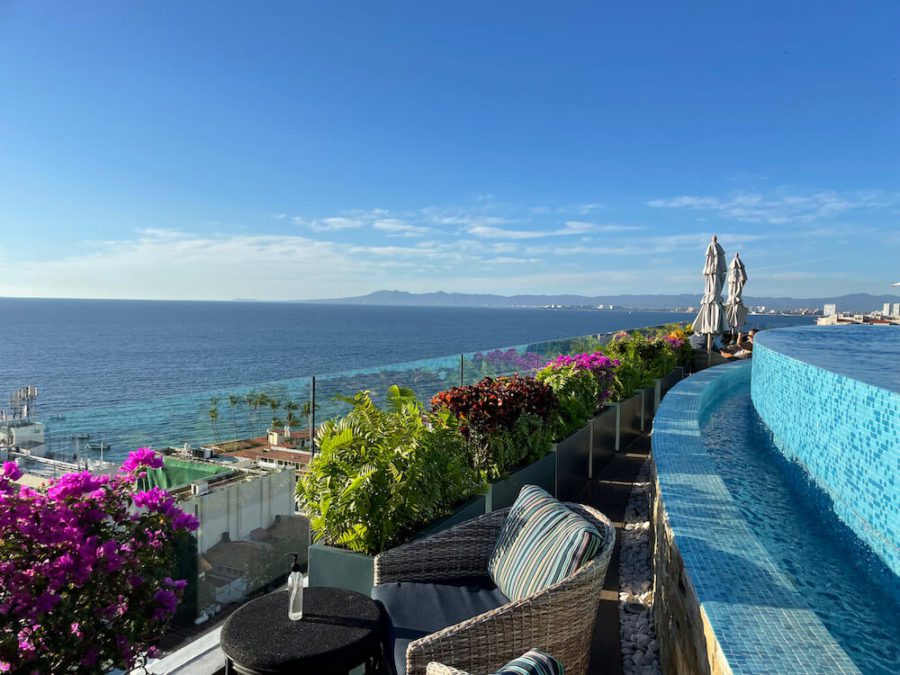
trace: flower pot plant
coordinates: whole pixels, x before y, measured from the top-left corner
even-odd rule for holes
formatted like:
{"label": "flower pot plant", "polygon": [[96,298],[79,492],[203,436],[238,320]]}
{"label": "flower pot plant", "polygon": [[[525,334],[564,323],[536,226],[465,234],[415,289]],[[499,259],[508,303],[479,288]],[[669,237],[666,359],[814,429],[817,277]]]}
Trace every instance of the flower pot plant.
{"label": "flower pot plant", "polygon": [[555,439],[557,442],[562,441],[586,425],[589,420],[602,409],[610,398],[615,380],[615,368],[619,366],[619,362],[606,356],[600,350],[594,352],[560,356],[546,364],[535,376],[538,381],[547,384],[553,391],[558,401],[558,405],[554,413]]}
{"label": "flower pot plant", "polygon": [[513,468],[538,460],[550,450],[554,433],[553,418],[559,402],[549,386],[532,378],[515,375],[510,377],[486,378],[472,385],[456,387],[437,393],[431,400],[434,412],[447,411],[458,420],[460,432],[465,439],[469,465],[488,480],[495,480],[504,476]]}
{"label": "flower pot plant", "polygon": [[469,465],[490,483],[486,496],[486,509],[490,511],[511,506],[523,484],[537,484],[552,493],[556,494],[556,453],[550,453],[554,434],[553,416],[559,403],[549,386],[530,377],[513,376],[497,378],[485,378],[477,383],[440,392],[432,398],[433,409],[450,411],[459,422],[459,430],[465,439]]}
{"label": "flower pot plant", "polygon": [[410,538],[419,528],[436,519],[448,515],[454,507],[484,490],[483,480],[467,463],[465,443],[452,416],[444,411],[427,412],[411,390],[394,385],[388,389],[385,409],[377,406],[367,390],[342,400],[353,407],[343,418],[326,421],[317,433],[318,453],[298,484],[298,496],[318,541],[373,556]]}
{"label": "flower pot plant", "polygon": [[22,474],[15,462],[5,462],[0,473],[0,630],[0,672],[93,673],[140,667],[153,652],[152,643],[162,636],[181,599],[187,582],[170,578],[176,567],[176,547],[198,526],[197,519],[176,507],[173,497],[158,487],[140,492],[137,480],[149,469],[162,467],[162,457],[147,448],[130,454],[117,475],[95,476],[87,472],[65,474],[37,490],[14,483]]}

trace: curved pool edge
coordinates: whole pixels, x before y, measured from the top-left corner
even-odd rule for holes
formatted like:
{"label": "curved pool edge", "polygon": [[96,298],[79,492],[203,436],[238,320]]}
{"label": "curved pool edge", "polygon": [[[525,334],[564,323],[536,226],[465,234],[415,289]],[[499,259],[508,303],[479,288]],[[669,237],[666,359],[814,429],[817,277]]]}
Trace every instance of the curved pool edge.
{"label": "curved pool edge", "polygon": [[859,673],[858,669],[771,558],[743,518],[720,476],[701,438],[701,420],[708,406],[726,391],[751,379],[750,361],[712,367],[677,384],[666,396],[656,415],[652,434],[654,523],[655,620],[661,660],[665,673]]}
{"label": "curved pool edge", "polygon": [[[771,345],[761,339],[754,352],[751,396],[754,408],[772,434],[773,443],[786,458],[801,465],[817,486],[827,494],[838,517],[900,580],[900,497],[897,474],[900,463],[900,393],[872,382],[872,378],[858,379],[844,371],[805,361],[781,346],[774,338],[781,338],[776,329],[767,337],[776,344]],[[848,350],[845,361],[852,362],[856,354]]]}

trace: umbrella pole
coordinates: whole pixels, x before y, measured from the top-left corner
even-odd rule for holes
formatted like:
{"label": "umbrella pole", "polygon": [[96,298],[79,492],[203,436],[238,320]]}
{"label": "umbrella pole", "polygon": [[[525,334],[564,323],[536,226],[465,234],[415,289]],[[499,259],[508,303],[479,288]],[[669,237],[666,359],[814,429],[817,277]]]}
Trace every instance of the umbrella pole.
{"label": "umbrella pole", "polygon": [[712,335],[708,333],[707,338],[707,356],[708,354],[707,368],[711,367],[711,353],[712,339]]}

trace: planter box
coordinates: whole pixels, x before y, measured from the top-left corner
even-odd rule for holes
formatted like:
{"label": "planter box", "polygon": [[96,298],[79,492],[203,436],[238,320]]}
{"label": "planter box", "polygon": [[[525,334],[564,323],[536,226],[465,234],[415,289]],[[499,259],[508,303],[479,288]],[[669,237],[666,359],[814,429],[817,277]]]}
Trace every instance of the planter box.
{"label": "planter box", "polygon": [[591,459],[590,478],[598,475],[600,471],[613,457],[617,448],[619,429],[619,403],[610,403],[606,409],[591,420],[592,431],[591,446]]}
{"label": "planter box", "polygon": [[584,489],[590,477],[591,466],[592,425],[590,421],[583,427],[558,444],[556,449],[557,461],[556,469],[557,473],[557,498],[572,501]]}
{"label": "planter box", "polygon": [[[309,587],[333,587],[356,591],[369,596],[373,585],[374,577],[374,556],[317,543],[309,545]],[[425,527],[414,539],[430,535],[485,513],[486,504],[484,495],[479,495],[469,500],[459,507],[451,514]]]}
{"label": "planter box", "polygon": [[309,587],[333,587],[355,591],[370,596],[374,578],[374,556],[316,543],[309,546]]}
{"label": "planter box", "polygon": [[657,410],[662,400],[667,392],[684,377],[684,372],[682,367],[678,366],[673,369],[674,370],[664,377],[655,381],[654,398],[654,412]]}
{"label": "planter box", "polygon": [[640,431],[645,432],[650,430],[654,412],[654,391],[655,387],[642,388],[635,392],[641,392],[643,396],[641,410]]}
{"label": "planter box", "polygon": [[557,463],[557,454],[554,449],[543,458],[518,470],[505,479],[490,484],[486,496],[486,512],[489,512],[512,506],[522,487],[527,484],[537,485],[556,497]]}
{"label": "planter box", "polygon": [[469,500],[459,507],[451,514],[443,518],[438,520],[424,528],[414,539],[418,539],[450,528],[458,524],[479,516],[486,513],[486,495],[479,495]]}
{"label": "planter box", "polygon": [[617,452],[626,448],[641,435],[644,404],[644,390],[637,390],[633,396],[619,403],[619,430],[616,448]]}

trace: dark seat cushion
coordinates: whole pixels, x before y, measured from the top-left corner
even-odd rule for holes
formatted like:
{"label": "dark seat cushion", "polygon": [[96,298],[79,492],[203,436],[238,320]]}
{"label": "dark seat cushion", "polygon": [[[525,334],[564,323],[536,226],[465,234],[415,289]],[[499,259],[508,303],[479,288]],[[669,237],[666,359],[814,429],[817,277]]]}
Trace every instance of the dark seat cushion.
{"label": "dark seat cushion", "polygon": [[508,599],[487,577],[443,584],[399,582],[378,585],[373,588],[372,597],[383,605],[387,618],[385,657],[389,662],[393,656],[393,663],[388,664],[395,675],[406,675],[406,649],[410,642],[508,603]]}

